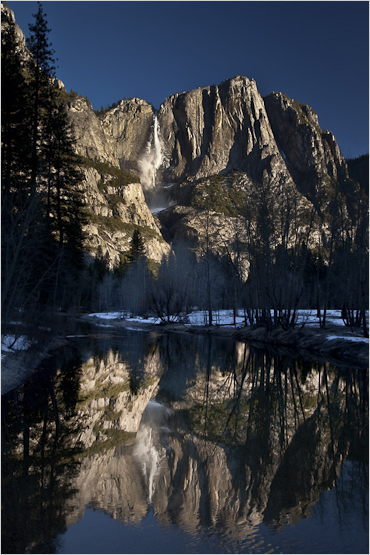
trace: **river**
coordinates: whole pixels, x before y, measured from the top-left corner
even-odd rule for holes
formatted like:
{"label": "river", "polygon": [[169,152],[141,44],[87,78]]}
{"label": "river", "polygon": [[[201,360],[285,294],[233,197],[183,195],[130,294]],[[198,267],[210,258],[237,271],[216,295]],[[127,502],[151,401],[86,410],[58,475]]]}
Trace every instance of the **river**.
{"label": "river", "polygon": [[260,350],[250,345],[216,337],[156,333],[84,326],[66,347],[54,351],[27,383],[2,397],[2,553],[369,553],[368,510],[368,369],[297,359],[288,352]]}

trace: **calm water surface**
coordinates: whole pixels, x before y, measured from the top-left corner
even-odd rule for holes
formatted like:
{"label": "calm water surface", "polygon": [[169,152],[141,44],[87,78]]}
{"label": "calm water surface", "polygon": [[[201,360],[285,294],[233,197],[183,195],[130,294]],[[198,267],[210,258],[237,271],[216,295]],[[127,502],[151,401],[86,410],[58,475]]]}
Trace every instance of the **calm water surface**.
{"label": "calm water surface", "polygon": [[368,553],[368,369],[297,360],[288,354],[264,351],[230,340],[198,336],[160,334],[85,327],[85,337],[71,339],[69,346],[57,351],[26,384],[2,397],[2,553]]}

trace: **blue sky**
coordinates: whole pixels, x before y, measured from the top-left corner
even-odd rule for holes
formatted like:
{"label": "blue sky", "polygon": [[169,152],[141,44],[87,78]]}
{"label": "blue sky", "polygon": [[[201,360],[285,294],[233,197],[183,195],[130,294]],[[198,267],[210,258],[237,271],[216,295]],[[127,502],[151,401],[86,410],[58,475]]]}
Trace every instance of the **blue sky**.
{"label": "blue sky", "polygon": [[[71,1],[42,1],[51,32],[49,36],[58,59],[57,77],[63,81],[68,91],[72,89],[89,98],[95,109],[123,98],[136,96],[150,102],[156,109],[171,94],[209,85],[216,85],[227,79],[242,74],[255,80],[262,97],[273,91],[280,91],[297,100],[308,104],[318,113],[320,126],[333,132],[345,157],[358,156],[369,151],[369,5],[367,1],[270,2],[236,1],[165,1]],[[17,22],[28,37],[28,23],[33,22],[32,14],[37,12],[37,2],[8,0],[8,4],[14,12]]]}

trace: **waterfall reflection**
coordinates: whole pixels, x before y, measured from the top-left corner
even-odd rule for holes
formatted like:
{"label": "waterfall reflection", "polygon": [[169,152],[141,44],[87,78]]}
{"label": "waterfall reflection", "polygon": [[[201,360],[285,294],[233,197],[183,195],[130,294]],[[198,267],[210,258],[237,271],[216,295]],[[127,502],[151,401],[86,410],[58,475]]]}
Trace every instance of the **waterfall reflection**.
{"label": "waterfall reflection", "polygon": [[362,500],[364,519],[367,511],[368,472],[368,370],[297,359],[290,354],[263,350],[227,340],[177,334],[146,337],[133,334],[90,343],[81,342],[80,361],[70,353],[53,362],[53,368],[4,398],[2,407],[3,501],[3,536],[11,552],[43,550],[55,551],[57,534],[81,518],[87,504],[103,511],[127,523],[142,521],[151,504],[157,522],[175,524],[186,530],[214,527],[215,533],[234,539],[246,538],[256,525],[264,523],[277,528],[310,515],[321,494],[335,487],[339,507],[351,507],[351,482],[356,485],[356,500]]}
{"label": "waterfall reflection", "polygon": [[151,505],[156,484],[156,479],[160,471],[161,462],[163,463],[166,451],[163,445],[165,437],[169,431],[168,427],[172,411],[154,400],[150,400],[143,414],[139,429],[137,434],[134,455],[139,462],[141,466],[148,492],[148,501]]}

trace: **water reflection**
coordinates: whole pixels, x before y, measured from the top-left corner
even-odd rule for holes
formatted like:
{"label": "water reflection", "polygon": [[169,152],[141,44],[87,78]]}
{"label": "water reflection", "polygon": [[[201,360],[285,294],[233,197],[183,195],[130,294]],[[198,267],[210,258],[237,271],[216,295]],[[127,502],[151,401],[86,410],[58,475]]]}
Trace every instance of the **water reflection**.
{"label": "water reflection", "polygon": [[138,432],[136,438],[134,456],[139,462],[144,476],[146,487],[148,491],[148,503],[152,505],[153,496],[155,489],[157,479],[160,473],[161,467],[164,461],[166,451],[163,446],[164,441],[164,436],[170,431],[168,426],[172,411],[154,400],[150,400],[143,414]]}
{"label": "water reflection", "polygon": [[[227,340],[179,335],[151,335],[128,333],[76,340],[76,350],[64,349],[31,381],[2,399],[3,432],[3,552],[60,552],[58,541],[65,530],[82,519],[86,507],[103,510],[117,520],[126,523],[141,523],[151,507],[156,520],[162,526],[174,526],[191,534],[203,532],[219,538],[219,549],[252,550],[255,528],[263,524],[280,531],[288,524],[311,516],[313,506],[319,511],[322,493],[335,488],[337,505],[342,507],[347,519],[352,506],[362,518],[360,535],[367,540],[368,488],[368,370],[349,367],[335,367],[323,362],[299,361],[286,354],[259,350]],[[354,491],[351,483],[356,485],[356,505],[351,497]]]}

